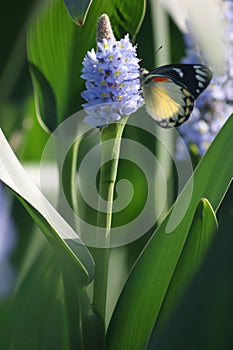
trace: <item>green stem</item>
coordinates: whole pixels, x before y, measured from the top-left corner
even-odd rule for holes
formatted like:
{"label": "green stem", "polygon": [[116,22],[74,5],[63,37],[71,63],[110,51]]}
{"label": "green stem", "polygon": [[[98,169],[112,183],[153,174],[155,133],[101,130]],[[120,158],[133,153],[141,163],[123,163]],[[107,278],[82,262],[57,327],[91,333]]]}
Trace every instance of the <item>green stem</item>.
{"label": "green stem", "polygon": [[[128,117],[124,117],[119,123],[115,123],[103,128],[101,132],[101,166],[100,173],[99,194],[100,198],[104,199],[106,204],[104,211],[99,208],[97,222],[96,238],[95,261],[95,270],[94,293],[93,299],[94,307],[99,311],[105,321],[106,312],[107,290],[108,274],[108,270],[110,251],[110,237],[112,218],[112,212],[114,191],[117,175],[121,143],[121,139],[125,124]],[[103,239],[102,231],[104,227],[104,243]],[[104,248],[99,248],[100,245],[106,247]]]}
{"label": "green stem", "polygon": [[70,201],[72,205],[72,207],[75,213],[77,214],[78,210],[77,196],[75,184],[77,168],[77,164],[78,152],[80,144],[82,140],[82,138],[81,138],[73,144],[72,157],[71,163],[70,182]]}

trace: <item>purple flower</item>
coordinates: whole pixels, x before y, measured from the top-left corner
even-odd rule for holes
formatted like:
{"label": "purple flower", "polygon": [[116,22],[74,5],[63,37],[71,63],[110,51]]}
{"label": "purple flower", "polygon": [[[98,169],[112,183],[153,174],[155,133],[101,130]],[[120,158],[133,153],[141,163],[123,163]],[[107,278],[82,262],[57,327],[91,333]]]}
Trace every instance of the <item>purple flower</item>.
{"label": "purple flower", "polygon": [[140,73],[139,60],[136,55],[136,48],[130,43],[128,34],[124,38],[119,41],[102,39],[102,42],[98,42],[98,49],[96,53],[93,49],[87,53],[83,61],[82,78],[86,80],[86,89],[81,95],[88,102],[83,105],[88,115],[83,121],[93,126],[102,126],[119,120],[125,115],[129,115],[137,111],[143,102],[141,95],[140,78]]}
{"label": "purple flower", "polygon": [[11,218],[10,217],[10,207],[11,207],[9,199],[1,183],[0,184],[0,298],[8,294],[13,286],[14,278],[14,271],[9,261],[9,257],[12,250],[14,248],[16,239],[14,226]]}
{"label": "purple flower", "polygon": [[[223,34],[225,49],[225,58],[224,71],[221,75],[214,72],[213,78],[208,89],[202,93],[195,103],[195,107],[189,120],[181,126],[179,127],[179,131],[187,146],[191,148],[193,153],[198,156],[202,156],[206,151],[218,132],[221,128],[231,113],[233,113],[233,51],[232,47],[233,41],[233,1],[224,1],[222,4],[222,10]],[[191,34],[185,34],[184,38],[186,45],[186,55],[181,62],[185,63],[205,63],[205,59],[201,54]],[[177,144],[177,158],[181,159],[185,157],[179,144]]]}

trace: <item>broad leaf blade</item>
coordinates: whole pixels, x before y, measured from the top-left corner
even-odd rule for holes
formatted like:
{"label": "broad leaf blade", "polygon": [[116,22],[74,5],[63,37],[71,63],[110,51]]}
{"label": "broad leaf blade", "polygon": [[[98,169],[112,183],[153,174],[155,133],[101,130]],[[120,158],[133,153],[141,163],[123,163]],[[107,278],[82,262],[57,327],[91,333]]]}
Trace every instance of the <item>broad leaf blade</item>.
{"label": "broad leaf blade", "polygon": [[[29,29],[27,46],[28,58],[31,65],[31,71],[37,106],[37,113],[39,117],[50,131],[52,131],[65,119],[81,109],[81,105],[83,101],[80,94],[84,89],[84,82],[81,76],[82,62],[86,53],[91,49],[96,47],[96,26],[98,18],[102,13],[107,13],[111,21],[114,33],[118,39],[127,33],[134,37],[140,26],[144,17],[145,5],[145,0],[134,0],[129,2],[102,0],[97,0],[92,3],[84,27],[79,27],[72,22],[68,15],[63,1],[59,0],[49,0],[38,17],[34,18]],[[47,90],[53,99],[48,98]],[[51,110],[53,115],[51,119]]]}
{"label": "broad leaf blade", "polygon": [[187,348],[193,350],[198,349],[202,350],[211,349],[231,349],[233,341],[232,329],[233,321],[233,301],[232,297],[233,291],[233,280],[232,276],[233,258],[232,249],[233,245],[232,214],[233,204],[232,200],[233,190],[232,186],[221,206],[221,220],[219,224],[219,230],[200,270],[188,289],[180,304],[162,332],[159,337],[153,337],[149,345],[148,350],[158,349],[169,350],[177,350]]}
{"label": "broad leaf blade", "polygon": [[94,269],[94,264],[91,256],[87,249],[83,244],[78,236],[43,195],[27,175],[11,149],[0,129],[0,147],[1,151],[0,156],[0,180],[4,182],[18,197],[48,239],[56,248],[61,255],[65,257],[65,261],[72,263],[78,270],[77,278],[79,276],[83,284],[89,283],[93,279]]}
{"label": "broad leaf blade", "polygon": [[64,0],[64,2],[66,6],[68,12],[73,21],[78,25],[82,26],[84,23],[90,6],[92,2],[92,0],[83,0],[79,1],[75,0]]}
{"label": "broad leaf blade", "polygon": [[202,198],[196,209],[194,217],[181,255],[174,272],[172,279],[162,306],[159,313],[158,319],[155,325],[154,330],[155,335],[159,334],[160,329],[169,317],[172,311],[178,304],[182,296],[188,285],[199,268],[214,237],[214,234],[217,229],[217,220],[214,212],[209,202],[205,199]]}
{"label": "broad leaf blade", "polygon": [[[175,229],[171,230],[172,226],[170,221],[172,213],[175,208],[179,213],[179,207],[182,207],[183,203],[186,199],[186,193],[189,192],[190,180],[179,197],[176,203],[148,243],[135,265],[124,288],[110,323],[107,339],[108,349],[130,348],[141,349],[147,345],[152,331],[157,319],[162,305],[187,238],[196,208],[201,198],[206,197],[211,203],[215,211],[217,208],[228,186],[233,174],[233,160],[232,156],[233,142],[232,134],[233,126],[233,116],[231,116],[217,136],[206,154],[195,171],[194,176],[192,197],[185,216],[179,225]],[[169,235],[167,229],[168,225],[170,228]],[[221,169],[218,164],[222,164]]]}

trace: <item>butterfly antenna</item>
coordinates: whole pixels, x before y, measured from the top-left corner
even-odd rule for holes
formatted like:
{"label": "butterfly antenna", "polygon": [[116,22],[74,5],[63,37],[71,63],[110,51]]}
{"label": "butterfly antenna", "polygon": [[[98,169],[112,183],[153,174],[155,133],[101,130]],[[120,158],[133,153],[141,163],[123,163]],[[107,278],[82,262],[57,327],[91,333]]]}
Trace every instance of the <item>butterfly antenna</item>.
{"label": "butterfly antenna", "polygon": [[155,56],[163,47],[162,44],[155,52]]}

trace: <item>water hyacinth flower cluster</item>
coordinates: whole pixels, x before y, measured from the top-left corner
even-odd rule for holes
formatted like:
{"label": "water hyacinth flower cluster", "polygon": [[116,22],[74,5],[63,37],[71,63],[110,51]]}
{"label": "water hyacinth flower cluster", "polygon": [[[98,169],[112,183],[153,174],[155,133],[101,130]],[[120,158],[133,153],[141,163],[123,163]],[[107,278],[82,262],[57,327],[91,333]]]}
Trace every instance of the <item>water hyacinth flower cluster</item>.
{"label": "water hyacinth flower cluster", "polygon": [[143,102],[143,98],[141,97],[139,60],[136,54],[136,49],[129,40],[129,35],[126,35],[122,40],[116,41],[112,33],[111,27],[107,15],[102,15],[99,21],[101,30],[99,37],[97,32],[97,53],[93,48],[85,57],[83,63],[82,78],[86,80],[86,90],[82,93],[82,97],[88,102],[82,105],[88,114],[83,121],[93,126],[102,126],[120,120],[123,116],[132,114],[140,107]]}
{"label": "water hyacinth flower cluster", "polygon": [[[209,87],[199,97],[195,103],[195,107],[189,120],[178,129],[187,146],[191,148],[193,153],[198,156],[202,156],[206,151],[220,129],[233,111],[233,2],[228,0],[221,3],[222,12],[221,12],[223,27],[223,39],[225,47],[225,56],[224,73],[220,75],[216,74],[212,68],[214,75]],[[194,40],[190,34],[185,34],[184,38],[186,46],[186,57],[181,61],[184,63],[205,63],[204,59],[197,47]],[[183,159],[186,157],[186,153],[182,151],[182,147],[178,139],[177,146],[177,158]]]}

